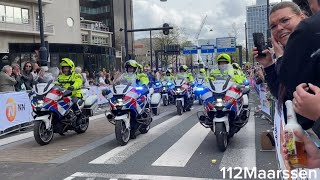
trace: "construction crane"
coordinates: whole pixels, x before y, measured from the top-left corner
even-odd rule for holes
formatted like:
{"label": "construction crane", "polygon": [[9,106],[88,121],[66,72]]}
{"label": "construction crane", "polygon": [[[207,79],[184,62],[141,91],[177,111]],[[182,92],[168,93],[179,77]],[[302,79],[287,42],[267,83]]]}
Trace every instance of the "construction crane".
{"label": "construction crane", "polygon": [[197,32],[195,38],[196,41],[198,41],[199,37],[204,26],[207,18],[207,16],[206,14],[204,18],[203,18],[198,31]]}
{"label": "construction crane", "polygon": [[[207,17],[207,16],[206,14],[204,18],[203,18],[198,31],[197,32],[195,36],[195,39],[197,47],[199,46],[199,42],[198,41],[202,30],[205,24]],[[201,56],[199,54],[199,49],[197,55],[197,60],[200,60],[199,63],[200,61],[203,62]]]}

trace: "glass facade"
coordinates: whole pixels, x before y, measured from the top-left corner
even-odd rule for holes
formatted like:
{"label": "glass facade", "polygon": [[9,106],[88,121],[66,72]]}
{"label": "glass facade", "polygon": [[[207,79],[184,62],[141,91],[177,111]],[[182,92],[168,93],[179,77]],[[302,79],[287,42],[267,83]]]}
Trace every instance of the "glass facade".
{"label": "glass facade", "polygon": [[[121,46],[124,46],[124,32],[119,30],[120,28],[124,28],[124,9],[123,0],[80,0],[80,12],[81,12],[80,16],[87,20],[99,21],[109,27],[110,32],[113,32],[112,41],[113,46],[118,50],[121,50]],[[133,8],[132,0],[126,0],[127,4],[127,25],[128,29],[133,29],[133,17],[132,6]],[[128,40],[129,54],[131,50],[133,45],[133,37],[132,33],[128,33]],[[97,41],[103,41],[105,40],[99,39]]]}
{"label": "glass facade", "polygon": [[29,23],[29,10],[24,8],[16,7],[11,6],[3,5],[0,4],[0,22],[16,23],[20,24],[25,23]]}
{"label": "glass facade", "polygon": [[[267,5],[256,5],[252,6],[248,6],[246,10],[247,24],[247,28],[248,48],[251,49],[252,49],[254,45],[253,40],[253,36],[251,35],[255,32],[260,32],[264,34],[265,38],[266,41],[267,37],[267,29],[268,31],[267,22]],[[272,8],[274,4],[270,4],[270,9]]]}

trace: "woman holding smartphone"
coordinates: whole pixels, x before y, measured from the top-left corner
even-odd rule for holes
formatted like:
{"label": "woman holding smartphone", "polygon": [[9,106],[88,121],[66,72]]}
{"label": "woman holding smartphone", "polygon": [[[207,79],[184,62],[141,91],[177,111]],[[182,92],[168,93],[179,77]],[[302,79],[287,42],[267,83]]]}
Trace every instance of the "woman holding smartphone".
{"label": "woman holding smartphone", "polygon": [[[287,45],[288,40],[292,33],[296,33],[296,29],[300,22],[307,18],[298,5],[292,2],[286,1],[277,4],[271,9],[270,14],[270,29],[272,36],[271,40],[273,48],[277,61],[275,63],[272,57],[273,55],[269,49],[264,50],[263,52],[266,56],[265,57],[259,56],[258,58],[258,52],[256,48],[253,49],[253,53],[256,59],[263,67],[266,73],[265,78],[272,94],[274,96],[278,99],[278,109],[281,110],[282,108],[286,118],[286,112],[284,104],[285,100],[293,100],[293,91],[288,91],[288,87],[295,86],[295,87],[299,84],[296,84],[292,79],[285,83],[281,80],[281,76],[289,76],[294,77],[298,74],[290,74],[290,72],[284,72],[280,70],[285,66],[287,68],[291,65],[287,64],[283,65],[282,57],[284,53],[284,49]],[[299,123],[303,129],[309,129],[313,126],[314,122],[299,115],[297,117]]]}

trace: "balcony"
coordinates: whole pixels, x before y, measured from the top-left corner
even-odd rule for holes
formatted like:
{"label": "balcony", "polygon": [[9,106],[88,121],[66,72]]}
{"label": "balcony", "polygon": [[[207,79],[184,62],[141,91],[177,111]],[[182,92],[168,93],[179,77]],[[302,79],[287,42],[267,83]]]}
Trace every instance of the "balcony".
{"label": "balcony", "polygon": [[[43,5],[48,4],[52,4],[54,0],[42,0],[42,3]],[[38,0],[20,0],[18,1],[27,2],[34,3],[38,3]]]}
{"label": "balcony", "polygon": [[86,30],[93,31],[109,33],[109,27],[107,27],[103,25],[98,24],[86,23],[82,22],[80,25],[80,27],[82,30]]}
{"label": "balcony", "polygon": [[[40,33],[40,25],[38,20],[35,21],[31,20],[27,20],[27,23],[26,21],[23,23],[2,22],[0,20],[0,31],[5,32],[15,33],[22,34],[39,35]],[[45,36],[54,35],[54,25],[49,23],[44,23],[44,34]]]}

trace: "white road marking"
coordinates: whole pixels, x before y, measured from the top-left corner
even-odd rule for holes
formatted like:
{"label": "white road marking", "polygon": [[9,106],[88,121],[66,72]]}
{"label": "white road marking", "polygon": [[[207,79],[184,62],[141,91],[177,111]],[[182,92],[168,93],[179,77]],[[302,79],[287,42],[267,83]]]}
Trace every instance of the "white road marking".
{"label": "white road marking", "polygon": [[148,144],[153,141],[166,132],[181,122],[194,114],[196,112],[188,112],[180,116],[175,116],[150,129],[147,135],[145,136],[138,136],[137,139],[129,141],[129,143],[128,144],[124,146],[120,146],[113,149],[99,157],[90,162],[89,164],[119,164],[138,151],[144,147]]}
{"label": "white road marking", "polygon": [[[1,139],[0,140],[0,146],[8,145],[9,144],[23,140],[33,137],[33,131],[32,131],[30,132],[29,132],[13,136]],[[90,117],[90,122],[92,122],[102,120],[106,120],[104,112],[103,114],[101,114]],[[168,115],[174,111],[167,111],[162,113],[158,116],[154,116],[153,119],[154,120],[160,119],[161,118],[167,115]]]}
{"label": "white road marking", "polygon": [[198,123],[194,126],[185,134],[161,156],[151,165],[154,166],[160,166],[181,167],[185,167],[185,166],[194,153],[198,148],[202,142],[206,137],[210,131],[210,130],[205,128],[200,124]]}
{"label": "white road marking", "polygon": [[71,179],[66,179],[71,177],[76,178],[74,177],[84,178],[89,178],[91,177],[96,178],[102,178],[121,179],[135,179],[154,180],[219,180],[217,179],[201,178],[189,177],[171,176],[166,176],[148,175],[144,175],[126,174],[116,174],[98,173],[81,172],[77,172],[75,173],[69,177],[65,178],[64,180],[69,180]]}

